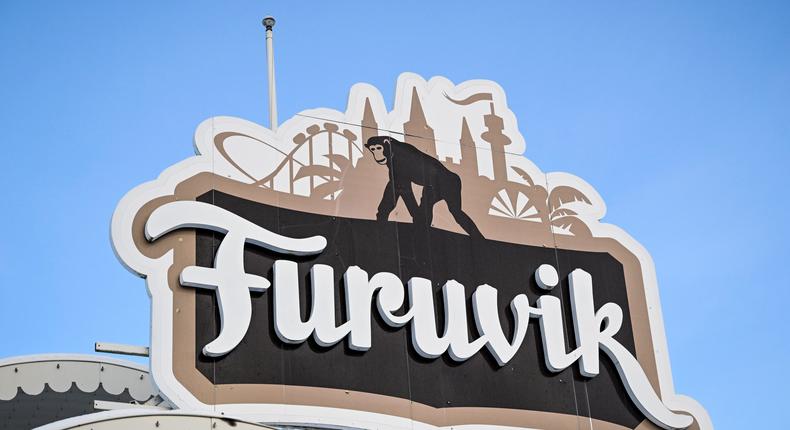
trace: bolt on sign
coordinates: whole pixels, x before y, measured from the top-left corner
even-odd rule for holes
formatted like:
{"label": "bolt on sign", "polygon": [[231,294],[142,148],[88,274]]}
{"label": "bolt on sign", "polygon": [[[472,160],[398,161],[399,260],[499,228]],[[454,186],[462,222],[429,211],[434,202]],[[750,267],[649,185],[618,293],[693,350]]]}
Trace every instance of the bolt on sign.
{"label": "bolt on sign", "polygon": [[262,422],[307,423],[375,429],[499,428],[584,429],[712,429],[707,413],[694,399],[674,393],[653,262],[645,249],[620,228],[601,222],[606,205],[591,185],[568,173],[544,173],[523,155],[526,145],[501,87],[491,81],[475,80],[456,85],[441,76],[427,80],[408,72],[398,78],[394,109],[388,110],[378,89],[364,83],[353,86],[345,112],[322,108],[304,111],[282,124],[276,132],[237,117],[213,117],[200,124],[195,134],[196,155],[167,168],[159,177],[130,191],[119,203],[112,220],[112,244],[123,265],[145,278],[152,301],[151,367],[162,394],[181,409],[207,409]]}

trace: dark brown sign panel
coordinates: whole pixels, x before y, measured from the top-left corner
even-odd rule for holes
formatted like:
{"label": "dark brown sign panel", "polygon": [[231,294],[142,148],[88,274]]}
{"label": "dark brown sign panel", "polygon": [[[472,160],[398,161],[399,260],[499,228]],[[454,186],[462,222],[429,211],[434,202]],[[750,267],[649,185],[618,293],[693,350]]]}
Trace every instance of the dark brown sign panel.
{"label": "dark brown sign panel", "polygon": [[[408,330],[392,329],[378,317],[374,320],[371,350],[355,352],[342,343],[323,348],[312,339],[294,346],[280,340],[274,330],[272,293],[253,295],[253,318],[246,339],[225,357],[209,358],[199,351],[219,334],[219,311],[213,291],[199,291],[195,306],[196,326],[204,328],[195,336],[196,367],[213,384],[281,384],[315,388],[318,397],[322,387],[356,391],[408,399],[437,409],[478,407],[544,411],[586,416],[633,428],[643,421],[643,415],[631,403],[612,364],[606,359],[598,377],[584,378],[572,367],[556,374],[545,369],[539,329],[533,323],[517,355],[504,367],[483,351],[461,364],[446,356],[427,360],[410,347]],[[197,199],[225,208],[270,230],[293,237],[325,236],[329,244],[323,254],[299,259],[301,319],[309,319],[311,306],[309,271],[317,263],[333,267],[337,286],[334,309],[338,325],[349,318],[343,307],[342,275],[350,261],[371,272],[396,272],[402,280],[419,277],[435,280],[454,279],[464,285],[494,284],[499,292],[499,317],[510,335],[515,320],[507,305],[516,295],[526,293],[532,302],[545,293],[535,282],[534,273],[542,263],[564,268],[582,268],[603,282],[595,289],[596,308],[608,302],[618,303],[628,316],[628,300],[622,264],[607,253],[561,250],[486,240],[473,243],[469,236],[421,226],[331,217],[278,208],[211,191]],[[252,245],[245,250],[244,262],[247,272],[270,278],[274,261],[281,256]],[[197,266],[213,267],[215,251],[221,240],[217,233],[200,232],[196,242]],[[437,326],[445,326],[441,282],[433,282]],[[615,338],[635,354],[632,327],[626,316],[624,325]],[[561,285],[548,293],[561,299],[568,297],[567,273],[560,271]],[[563,301],[566,327],[572,327],[570,301]],[[471,298],[472,288],[466,290],[469,321],[473,321]],[[477,337],[473,326],[469,327],[469,338]]]}
{"label": "dark brown sign panel", "polygon": [[312,423],[367,428],[440,428],[460,425],[556,429],[573,428],[709,428],[707,414],[693,400],[673,393],[652,263],[646,251],[619,228],[598,222],[605,210],[601,199],[588,184],[568,174],[544,174],[523,156],[524,144],[501,88],[488,81],[472,81],[456,86],[440,77],[427,81],[406,73],[400,78],[394,110],[388,112],[375,88],[355,85],[346,113],[314,109],[285,123],[276,134],[246,121],[221,116],[202,123],[196,134],[197,156],[171,167],[156,181],[139,187],[124,197],[113,219],[113,244],[123,264],[145,277],[153,300],[152,363],[157,384],[169,400],[183,408],[204,408],[265,422]]}

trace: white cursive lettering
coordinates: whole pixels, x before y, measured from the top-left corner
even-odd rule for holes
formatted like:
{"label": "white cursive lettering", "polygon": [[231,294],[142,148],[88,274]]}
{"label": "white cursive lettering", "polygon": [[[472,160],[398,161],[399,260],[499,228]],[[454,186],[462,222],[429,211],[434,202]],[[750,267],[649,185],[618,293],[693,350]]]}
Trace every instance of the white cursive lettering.
{"label": "white cursive lettering", "polygon": [[[364,352],[372,347],[372,304],[375,303],[381,317],[391,327],[401,327],[410,323],[412,347],[423,357],[435,358],[447,353],[453,360],[461,362],[470,358],[485,346],[501,367],[516,355],[524,340],[531,318],[538,318],[546,367],[553,372],[563,371],[577,361],[583,376],[593,377],[599,374],[599,350],[603,350],[615,365],[629,395],[643,414],[664,428],[685,428],[692,424],[692,417],[669,410],[654,391],[636,358],[614,338],[624,322],[622,309],[616,303],[607,303],[595,310],[592,275],[581,269],[572,270],[568,278],[576,348],[567,353],[560,299],[550,295],[542,295],[532,307],[525,293],[516,295],[509,304],[515,323],[511,339],[506,335],[499,317],[496,288],[486,284],[478,286],[472,295],[472,307],[478,338],[469,340],[465,286],[449,279],[442,288],[445,327],[440,336],[436,322],[432,280],[418,277],[410,278],[405,289],[401,279],[392,273],[382,272],[372,276],[357,266],[350,266],[344,274],[346,321],[336,326],[334,268],[318,263],[310,269],[312,296],[311,312],[306,321],[302,320],[299,297],[300,283],[297,263],[289,260],[275,260],[273,272],[274,327],[279,339],[289,343],[301,343],[312,337],[321,346],[332,346],[346,338],[351,349]],[[269,279],[246,273],[243,263],[244,244],[248,243],[285,255],[306,255],[322,253],[328,242],[319,236],[302,239],[294,239],[271,232],[217,206],[195,201],[180,201],[165,204],[153,211],[145,227],[147,237],[151,242],[176,229],[191,228],[212,230],[226,235],[217,249],[214,268],[189,266],[179,275],[183,286],[216,290],[221,323],[219,336],[203,348],[204,354],[215,357],[227,354],[239,344],[248,331],[252,310],[250,291],[264,291],[270,287]],[[541,289],[550,290],[558,284],[559,279],[555,267],[543,264],[536,272],[536,280]],[[394,314],[404,307],[406,298],[404,289],[408,291],[408,309],[400,315]]]}

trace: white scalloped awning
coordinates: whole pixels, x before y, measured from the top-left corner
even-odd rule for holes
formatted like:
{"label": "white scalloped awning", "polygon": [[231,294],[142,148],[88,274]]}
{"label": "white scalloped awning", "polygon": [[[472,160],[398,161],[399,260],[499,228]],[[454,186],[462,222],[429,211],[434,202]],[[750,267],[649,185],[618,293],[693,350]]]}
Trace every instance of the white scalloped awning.
{"label": "white scalloped awning", "polygon": [[0,360],[0,430],[31,428],[73,417],[94,413],[97,404],[126,405],[166,406],[153,383],[146,367],[132,362],[97,356],[69,354],[52,354],[16,357]]}
{"label": "white scalloped awning", "polygon": [[0,360],[0,401],[7,401],[13,399],[21,389],[25,393],[32,396],[42,393],[46,385],[56,392],[62,393],[68,391],[74,384],[81,391],[87,393],[95,392],[101,385],[107,393],[118,395],[127,390],[132,398],[139,402],[144,402],[159,394],[154,385],[146,367],[127,361],[95,356],[72,354],[48,354],[16,357]]}

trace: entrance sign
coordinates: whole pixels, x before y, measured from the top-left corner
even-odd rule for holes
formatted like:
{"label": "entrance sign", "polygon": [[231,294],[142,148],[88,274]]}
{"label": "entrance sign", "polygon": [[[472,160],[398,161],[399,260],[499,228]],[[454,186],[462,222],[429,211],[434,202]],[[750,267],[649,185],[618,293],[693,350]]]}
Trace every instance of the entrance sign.
{"label": "entrance sign", "polygon": [[425,79],[405,73],[398,80],[394,110],[388,111],[378,90],[364,83],[353,86],[345,113],[323,108],[305,111],[282,124],[276,132],[231,116],[212,118],[200,124],[195,135],[196,155],[165,170],[158,179],[135,188],[122,199],[112,219],[112,242],[120,261],[145,279],[152,299],[151,371],[162,394],[181,409],[204,409],[264,422],[312,423],[365,428],[428,429],[461,426],[558,429],[713,428],[705,410],[692,399],[674,393],[653,266],[649,254],[620,228],[600,222],[606,207],[594,189],[575,175],[542,172],[522,155],[526,146],[501,88],[491,81],[469,81],[456,86],[444,78]]}

